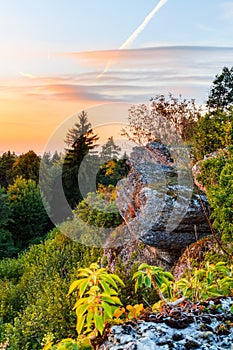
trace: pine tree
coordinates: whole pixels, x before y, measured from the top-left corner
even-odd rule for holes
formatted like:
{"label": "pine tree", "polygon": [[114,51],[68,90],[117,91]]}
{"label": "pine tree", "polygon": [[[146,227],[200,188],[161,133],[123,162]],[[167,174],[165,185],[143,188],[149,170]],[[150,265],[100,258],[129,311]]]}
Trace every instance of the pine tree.
{"label": "pine tree", "polygon": [[76,122],[72,128],[68,130],[66,137],[65,142],[68,147],[72,147],[75,142],[80,136],[84,135],[89,131],[90,131],[92,127],[90,122],[88,120],[87,112],[83,111],[78,116],[79,120],[80,121]]}
{"label": "pine tree", "polygon": [[216,110],[224,111],[228,111],[233,104],[233,67],[229,68],[228,67],[224,67],[221,74],[216,76],[211,88],[210,94],[207,101],[206,105],[209,109],[211,111],[218,111]]}
{"label": "pine tree", "polygon": [[[88,120],[86,112],[82,112],[79,116],[79,122],[81,123],[76,123],[74,127],[68,131],[68,133],[65,142],[69,145],[73,137],[73,142],[70,147],[66,149],[66,153],[63,166],[63,184],[64,192],[68,202],[72,208],[75,208],[82,198],[78,183],[79,168],[85,156],[87,156],[91,150],[92,150],[97,146],[96,143],[99,137],[92,131],[91,124]],[[91,160],[90,162],[90,168],[86,170],[87,179],[90,173],[91,169]],[[94,155],[93,158],[94,161]]]}
{"label": "pine tree", "polygon": [[121,151],[121,147],[117,146],[114,142],[112,135],[110,138],[109,136],[107,143],[102,146],[102,150],[100,154],[101,158],[105,160],[116,159],[119,157]]}

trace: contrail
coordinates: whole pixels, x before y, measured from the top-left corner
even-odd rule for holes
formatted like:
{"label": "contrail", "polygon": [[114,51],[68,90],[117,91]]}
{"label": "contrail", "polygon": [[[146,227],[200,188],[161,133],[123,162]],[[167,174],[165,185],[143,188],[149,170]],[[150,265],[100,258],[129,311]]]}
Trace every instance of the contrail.
{"label": "contrail", "polygon": [[[160,8],[166,4],[168,0],[160,0],[159,2],[153,9],[146,17],[143,21],[131,35],[120,47],[118,50],[123,50],[130,46],[135,40],[138,36],[145,28],[149,23],[154,16],[160,9]],[[111,62],[108,62],[104,70],[101,74],[99,74],[98,78],[102,77],[103,74],[107,72],[111,65]]]}
{"label": "contrail", "polygon": [[160,8],[166,4],[168,0],[160,0],[159,2],[144,20],[132,34],[121,46],[119,49],[120,50],[126,49],[128,47],[133,43],[138,36],[145,28],[149,23],[154,16],[159,10]]}

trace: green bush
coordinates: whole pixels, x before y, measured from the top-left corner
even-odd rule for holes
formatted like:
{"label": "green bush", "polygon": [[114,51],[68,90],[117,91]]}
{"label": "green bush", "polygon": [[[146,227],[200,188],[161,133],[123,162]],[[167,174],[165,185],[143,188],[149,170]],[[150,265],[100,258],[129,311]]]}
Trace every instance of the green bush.
{"label": "green bush", "polygon": [[213,225],[214,229],[221,234],[223,241],[228,242],[232,242],[233,238],[233,158],[231,158],[226,164],[223,168],[220,174],[219,180],[219,184],[215,186],[209,188],[208,193],[208,198],[211,206],[213,210],[211,217],[214,220]]}
{"label": "green bush", "polygon": [[211,158],[206,160],[201,164],[200,173],[197,178],[202,184],[202,185],[207,187],[208,188],[211,186],[215,186],[219,184],[219,180],[220,176],[222,170],[226,164],[228,158],[226,154],[222,153],[222,154],[215,158]]}
{"label": "green bush", "polygon": [[15,180],[13,184],[8,187],[8,204],[11,210],[11,221],[8,228],[12,234],[15,246],[21,249],[25,248],[30,242],[33,239],[44,236],[46,232],[46,228],[48,221],[48,217],[41,198],[40,190],[38,186],[35,181],[31,180],[27,180],[20,177]]}
{"label": "green bush", "polygon": [[225,148],[232,145],[233,141],[233,108],[228,112],[223,112],[217,111],[213,113],[208,113],[201,117],[195,127],[195,130],[193,138],[193,149],[194,157],[198,160],[203,159],[204,156],[215,151],[219,149]]}
{"label": "green bush", "polygon": [[119,213],[115,200],[114,187],[110,185],[103,190],[103,188],[97,192],[93,193],[89,193],[85,199],[80,202],[77,208],[74,212],[78,217],[78,218],[91,225],[97,227],[101,227],[110,228],[119,226],[123,222],[122,218]]}
{"label": "green bush", "polygon": [[[76,336],[76,325],[75,312],[71,311],[75,298],[68,299],[64,297],[68,291],[68,286],[75,277],[78,266],[87,266],[101,255],[101,250],[96,248],[89,248],[71,240],[58,232],[49,235],[53,237],[38,245],[31,246],[28,252],[21,254],[19,258],[12,261],[8,260],[3,260],[0,264],[0,273],[2,278],[0,281],[0,317],[2,320],[0,340],[3,342],[9,338],[9,350],[33,350],[41,349],[44,336],[49,333],[58,341],[64,338]],[[4,271],[9,278],[3,277]]]}

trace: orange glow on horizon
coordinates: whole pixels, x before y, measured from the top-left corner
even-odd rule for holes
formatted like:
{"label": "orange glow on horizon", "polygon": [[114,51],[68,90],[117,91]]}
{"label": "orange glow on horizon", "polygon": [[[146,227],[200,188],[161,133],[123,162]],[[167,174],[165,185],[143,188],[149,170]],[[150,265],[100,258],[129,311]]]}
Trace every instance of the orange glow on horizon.
{"label": "orange glow on horizon", "polygon": [[37,153],[42,153],[48,140],[59,125],[68,117],[84,109],[84,110],[95,104],[97,102],[89,101],[60,101],[50,100],[42,101],[38,99],[26,98],[20,99],[0,100],[0,154],[9,150],[18,153],[24,153],[31,149],[32,149]]}

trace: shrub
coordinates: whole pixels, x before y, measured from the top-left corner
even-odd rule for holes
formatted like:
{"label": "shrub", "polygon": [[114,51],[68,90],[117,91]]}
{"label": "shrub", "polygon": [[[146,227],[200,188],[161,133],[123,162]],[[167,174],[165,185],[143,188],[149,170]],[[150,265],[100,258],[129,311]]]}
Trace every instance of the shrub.
{"label": "shrub", "polygon": [[81,202],[79,204],[77,208],[74,212],[78,217],[80,219],[87,223],[96,227],[102,227],[109,228],[119,226],[123,221],[119,213],[117,206],[115,202],[114,189],[112,186],[108,186],[104,192],[102,187],[99,192],[93,193],[89,193],[85,199]]}
{"label": "shrub", "polygon": [[[3,321],[1,329],[0,341],[4,342],[9,337],[9,350],[36,350],[41,349],[44,336],[50,332],[57,341],[67,337],[75,337],[76,333],[75,327],[76,325],[74,312],[72,312],[72,306],[74,303],[74,296],[68,299],[63,296],[67,294],[69,285],[74,278],[77,268],[82,265],[87,266],[101,255],[101,249],[87,247],[71,240],[58,232],[49,235],[53,237],[38,245],[31,246],[28,252],[22,254],[10,264],[10,260],[0,262],[0,275],[5,269],[9,278],[2,279],[0,282],[1,287],[0,292],[0,316]],[[12,264],[12,272],[7,271],[7,265],[9,269]]]}
{"label": "shrub", "polygon": [[231,158],[226,164],[223,168],[220,174],[219,180],[219,184],[215,186],[209,188],[208,193],[208,197],[210,204],[213,209],[213,212],[210,218],[214,219],[213,226],[221,235],[223,241],[228,242],[232,242],[233,236],[233,158]]}
{"label": "shrub", "polygon": [[193,138],[193,149],[194,155],[197,160],[203,159],[205,155],[215,151],[222,148],[225,148],[232,145],[233,139],[233,109],[231,109],[230,112],[223,112],[217,111],[213,113],[208,113],[200,118],[200,119],[195,127],[195,130]]}

